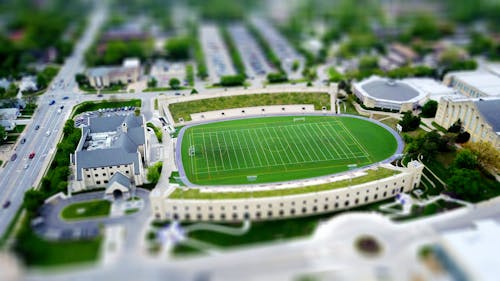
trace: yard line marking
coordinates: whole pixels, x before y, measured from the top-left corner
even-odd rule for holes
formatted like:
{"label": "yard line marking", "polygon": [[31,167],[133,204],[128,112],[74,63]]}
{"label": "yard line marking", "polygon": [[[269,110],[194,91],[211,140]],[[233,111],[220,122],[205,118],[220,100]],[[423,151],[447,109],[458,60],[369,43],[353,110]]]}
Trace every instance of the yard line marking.
{"label": "yard line marking", "polygon": [[205,142],[205,139],[202,135],[203,147],[203,153],[205,154],[205,158],[207,163],[207,171],[210,177],[210,163],[209,165],[207,150]]}
{"label": "yard line marking", "polygon": [[229,136],[231,147],[233,148],[234,154],[237,164],[238,168],[241,168],[237,154],[236,149],[234,149],[234,143],[231,132],[233,131],[227,131],[227,132]]}
{"label": "yard line marking", "polygon": [[220,157],[222,162],[222,166],[225,171],[225,164],[224,166],[225,159],[224,161],[221,145],[219,144],[219,140],[218,135],[216,132],[215,136],[218,148],[219,148]]}
{"label": "yard line marking", "polygon": [[318,124],[315,124],[318,129],[318,130],[324,137],[327,141],[330,146],[334,151],[336,155],[336,157],[334,157],[334,159],[339,157],[340,155],[337,149],[336,145],[334,145],[332,141],[333,137],[330,135],[324,132]]}
{"label": "yard line marking", "polygon": [[[245,137],[245,142],[249,139],[250,144],[251,143],[255,156],[256,154],[259,161],[259,165],[262,166],[263,164],[262,160],[261,159],[259,151],[256,148],[255,144],[253,140],[255,138],[251,137],[253,134],[253,132],[248,129],[247,130],[248,138]],[[250,146],[249,147],[250,149]]]}
{"label": "yard line marking", "polygon": [[[244,146],[247,152],[250,152],[250,150],[247,142],[246,141],[245,135],[243,130],[241,130],[242,135],[243,133],[243,137],[245,144],[245,146]],[[252,158],[250,154],[249,157],[252,163],[252,167],[256,166],[255,165],[255,161],[254,163],[253,156]],[[238,142],[239,140],[239,131],[238,133]]]}
{"label": "yard line marking", "polygon": [[366,149],[358,140],[355,136],[351,134],[351,132],[347,130],[347,129],[343,123],[341,121],[341,126],[347,131],[348,131],[348,135],[356,142],[361,149],[366,155],[370,160],[372,160],[370,156],[370,155]]}
{"label": "yard line marking", "polygon": [[[285,150],[284,152],[286,155],[290,154],[294,157],[296,161],[294,162],[300,162],[296,155],[295,155],[296,153],[292,150],[290,145],[288,142],[287,138],[283,138],[283,134],[278,132],[280,129],[280,127],[273,127],[272,130],[278,138],[280,143]],[[286,148],[284,144],[283,143],[283,139],[287,146]],[[289,153],[286,152],[288,151]],[[290,156],[289,159],[290,161]]]}
{"label": "yard line marking", "polygon": [[[283,128],[283,129],[286,133],[293,141],[292,142],[295,146],[297,149],[297,150],[300,154],[302,158],[302,160],[301,162],[307,161],[307,160],[299,147],[298,147],[296,138],[293,137],[288,130],[288,128]],[[311,158],[308,159],[311,160]]]}
{"label": "yard line marking", "polygon": [[[314,137],[309,131],[309,130],[305,129],[306,133],[310,136],[310,142],[315,144],[318,149],[325,158],[325,159],[329,159],[328,158],[324,152],[323,152],[321,148],[316,142]],[[321,159],[323,158],[318,158]]]}
{"label": "yard line marking", "polygon": [[[331,126],[331,131],[334,133],[336,137],[335,140],[339,145],[338,146],[344,155],[344,156],[349,157],[349,154],[344,150],[344,146],[346,146],[346,145],[343,139],[340,135],[336,128],[331,125],[333,124],[329,124],[330,128]],[[336,140],[339,139],[340,141],[341,142],[337,142]],[[339,143],[342,142],[342,144]]]}
{"label": "yard line marking", "polygon": [[313,128],[317,128],[317,124],[313,123],[308,126],[312,129],[311,132],[311,134],[315,136],[316,144],[317,142],[319,147],[321,144],[322,150],[326,148],[326,150],[330,156],[331,157],[333,157],[330,159],[336,159],[336,157],[332,154],[331,149],[328,149],[327,145],[322,141],[322,137],[318,131],[318,130]]}
{"label": "yard line marking", "polygon": [[[281,158],[283,164],[286,165],[284,164],[289,164],[289,163],[285,163],[285,162],[282,156],[280,155],[283,154],[279,151],[277,152],[280,157],[280,160]],[[282,145],[281,141],[278,137],[278,142],[283,149],[285,153],[286,152],[286,148]],[[271,138],[271,139],[273,138],[268,127],[265,127],[267,133]],[[291,160],[288,155],[287,153],[284,154],[287,156],[288,160],[288,162],[292,161]]]}
{"label": "yard line marking", "polygon": [[[268,166],[272,166],[270,160],[269,162],[269,158],[267,156],[266,150],[263,145],[260,137],[259,136],[259,128],[255,129],[254,128],[255,134],[257,137],[257,142],[261,149],[261,153],[263,153],[266,159],[267,163]],[[271,157],[273,157],[273,160],[275,164],[276,162],[273,155],[271,153]]]}
{"label": "yard line marking", "polygon": [[[310,157],[311,161],[315,161],[320,158],[316,151],[312,146],[310,143],[310,141],[305,141],[308,139],[302,132],[303,129],[298,129],[297,127],[292,128],[294,127],[290,128],[290,129],[299,139],[304,140],[300,142],[303,145],[307,152],[307,155],[311,156],[312,155],[308,152],[312,150],[313,154],[314,152],[315,157]],[[301,133],[299,136],[299,132]],[[309,149],[306,148],[309,147]],[[307,147],[306,145],[307,143]]]}
{"label": "yard line marking", "polygon": [[243,163],[245,164],[245,168],[248,168],[248,163],[246,159],[245,154],[243,151],[243,149],[239,140],[239,136],[238,136],[237,132],[234,132],[234,133],[236,136],[237,141],[240,148],[240,152],[243,156]]}
{"label": "yard line marking", "polygon": [[233,148],[229,146],[226,141],[225,134],[226,133],[221,132],[222,138],[224,142],[225,148],[226,146],[226,151],[229,161],[229,162],[231,169],[233,169],[233,165],[231,160],[231,156],[230,149],[231,149]]}
{"label": "yard line marking", "polygon": [[258,130],[258,132],[259,130],[263,137],[262,139],[263,139],[265,143],[268,148],[268,152],[272,157],[274,161],[275,165],[280,165],[280,164],[276,159],[273,154],[268,142],[266,140],[265,142],[266,138],[266,137],[263,131],[263,128],[259,128]]}
{"label": "yard line marking", "polygon": [[213,158],[212,158],[213,160],[214,166],[216,173],[218,170],[216,156],[215,152],[215,148],[212,141],[211,135],[212,134],[208,133],[208,137],[210,141],[210,147],[212,152]]}

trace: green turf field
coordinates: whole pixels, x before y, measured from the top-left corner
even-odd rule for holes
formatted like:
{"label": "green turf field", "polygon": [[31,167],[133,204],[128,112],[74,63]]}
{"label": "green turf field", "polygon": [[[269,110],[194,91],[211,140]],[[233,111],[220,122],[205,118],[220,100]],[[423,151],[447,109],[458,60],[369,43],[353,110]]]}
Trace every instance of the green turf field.
{"label": "green turf field", "polygon": [[331,174],[345,171],[353,167],[362,167],[386,159],[396,152],[397,142],[390,132],[378,125],[368,121],[344,116],[287,116],[278,117],[252,118],[204,124],[188,128],[184,134],[181,146],[182,163],[188,178],[192,183],[204,185],[227,184],[240,184],[272,182],[300,179]]}

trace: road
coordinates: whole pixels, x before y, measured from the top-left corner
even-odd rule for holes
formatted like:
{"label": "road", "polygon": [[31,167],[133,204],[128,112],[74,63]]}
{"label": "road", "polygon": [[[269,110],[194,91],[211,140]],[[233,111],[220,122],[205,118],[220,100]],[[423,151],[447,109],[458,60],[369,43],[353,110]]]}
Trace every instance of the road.
{"label": "road", "polygon": [[[75,74],[83,70],[83,59],[85,50],[89,47],[97,33],[100,26],[104,21],[106,16],[106,8],[100,4],[91,15],[88,28],[76,45],[73,53],[65,62],[46,93],[39,98],[38,107],[33,116],[33,121],[25,130],[21,137],[26,139],[25,143],[16,145],[15,152],[18,156],[17,160],[8,162],[0,174],[0,201],[2,205],[8,201],[12,202],[9,207],[0,209],[0,234],[4,233],[21,205],[23,200],[24,192],[36,185],[39,181],[55,151],[55,146],[61,133],[65,121],[69,116],[72,107],[81,99],[71,91],[77,86],[74,78]],[[27,158],[31,152],[35,152],[35,157],[31,160]],[[55,105],[48,105],[51,100],[55,101]],[[59,112],[58,110],[61,106],[65,107]],[[25,164],[29,165],[25,170]],[[65,95],[69,98],[64,100]],[[38,124],[39,130],[35,129]]]}

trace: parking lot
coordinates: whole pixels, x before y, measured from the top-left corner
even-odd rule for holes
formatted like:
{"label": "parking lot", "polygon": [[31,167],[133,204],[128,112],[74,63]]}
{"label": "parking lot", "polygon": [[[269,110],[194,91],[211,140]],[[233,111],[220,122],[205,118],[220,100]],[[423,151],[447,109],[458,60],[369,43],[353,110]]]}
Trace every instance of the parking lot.
{"label": "parking lot", "polygon": [[243,60],[248,75],[250,79],[256,76],[264,76],[273,71],[267,62],[261,50],[255,40],[251,35],[243,24],[236,24],[229,27],[229,32],[234,41],[237,48]]}
{"label": "parking lot", "polygon": [[229,55],[227,48],[224,43],[218,29],[216,25],[208,24],[203,24],[200,29],[200,39],[203,50],[207,64],[210,80],[215,83],[220,81],[220,77],[227,75],[235,75],[236,73]]}
{"label": "parking lot", "polygon": [[132,106],[126,106],[128,107],[99,109],[98,111],[86,112],[78,115],[74,118],[75,122],[75,127],[80,127],[87,126],[88,124],[88,119],[90,118],[104,116],[108,117],[110,116],[119,115],[123,116],[128,115],[134,112],[136,108]]}

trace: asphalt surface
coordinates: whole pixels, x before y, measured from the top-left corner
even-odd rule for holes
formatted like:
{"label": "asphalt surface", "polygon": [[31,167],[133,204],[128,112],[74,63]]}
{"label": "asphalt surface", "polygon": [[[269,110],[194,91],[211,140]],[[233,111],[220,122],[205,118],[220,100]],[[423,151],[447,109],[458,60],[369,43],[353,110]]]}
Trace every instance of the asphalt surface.
{"label": "asphalt surface", "polygon": [[[15,148],[18,158],[14,161],[9,161],[0,173],[0,201],[2,205],[6,202],[10,202],[10,207],[0,209],[0,234],[4,233],[23,201],[24,192],[34,186],[39,180],[55,151],[55,146],[65,121],[68,117],[72,106],[80,100],[72,91],[77,85],[74,79],[75,74],[83,70],[83,59],[84,51],[89,47],[105,17],[106,12],[102,9],[96,9],[89,21],[89,26],[80,40],[75,46],[74,54],[68,58],[53,81],[54,89],[50,86],[48,91],[38,99],[38,107],[33,116],[33,121],[25,130],[18,140],[25,138],[26,142],[22,144],[18,143]],[[32,160],[27,158],[31,152],[35,152],[35,156]],[[64,108],[58,113],[58,110],[63,104]],[[56,104],[48,105],[53,99]],[[23,168],[28,164],[27,170]],[[67,100],[62,98],[68,96]],[[34,128],[40,126],[38,130]]]}

